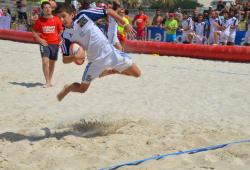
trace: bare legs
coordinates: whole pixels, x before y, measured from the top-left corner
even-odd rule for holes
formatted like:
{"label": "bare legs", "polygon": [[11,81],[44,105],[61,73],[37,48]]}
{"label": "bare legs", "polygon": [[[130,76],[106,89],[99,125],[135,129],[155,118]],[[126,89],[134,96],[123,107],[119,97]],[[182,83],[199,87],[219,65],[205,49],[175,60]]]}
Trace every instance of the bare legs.
{"label": "bare legs", "polygon": [[69,85],[65,85],[63,89],[58,93],[57,98],[60,102],[69,92],[72,92],[85,93],[89,87],[90,85],[91,84],[80,83],[82,84],[78,83],[73,83]]}
{"label": "bare legs", "polygon": [[[58,93],[57,97],[58,101],[61,101],[68,93],[72,92],[85,93],[89,87],[90,85],[91,84],[81,83],[73,83],[69,85],[65,85],[63,89]],[[134,64],[133,63],[130,67],[122,72],[121,73],[114,69],[109,69],[104,71],[100,77],[102,77],[113,74],[121,74],[136,77],[140,77],[141,73],[141,72],[138,67]]]}
{"label": "bare legs", "polygon": [[54,71],[55,65],[55,61],[51,60],[47,57],[42,57],[42,65],[43,73],[45,78],[46,84],[44,85],[45,89],[47,87],[51,87],[52,85],[52,83],[51,82]]}
{"label": "bare legs", "polygon": [[126,76],[140,77],[141,73],[140,69],[138,68],[136,64],[132,64],[130,67],[122,72],[116,71],[118,70],[112,69],[110,68],[103,71],[99,77],[100,77],[100,78],[108,75],[117,74],[128,75]]}

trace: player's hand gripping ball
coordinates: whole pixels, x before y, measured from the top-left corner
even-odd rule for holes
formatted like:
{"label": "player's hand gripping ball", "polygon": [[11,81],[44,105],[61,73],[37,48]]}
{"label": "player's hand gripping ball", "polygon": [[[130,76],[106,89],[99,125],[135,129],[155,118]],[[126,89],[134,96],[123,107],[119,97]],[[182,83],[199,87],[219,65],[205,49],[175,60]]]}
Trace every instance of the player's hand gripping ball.
{"label": "player's hand gripping ball", "polygon": [[78,65],[82,65],[84,63],[86,55],[86,52],[79,44],[75,43],[71,43],[69,51],[70,55],[77,56],[77,59],[74,60],[74,63]]}

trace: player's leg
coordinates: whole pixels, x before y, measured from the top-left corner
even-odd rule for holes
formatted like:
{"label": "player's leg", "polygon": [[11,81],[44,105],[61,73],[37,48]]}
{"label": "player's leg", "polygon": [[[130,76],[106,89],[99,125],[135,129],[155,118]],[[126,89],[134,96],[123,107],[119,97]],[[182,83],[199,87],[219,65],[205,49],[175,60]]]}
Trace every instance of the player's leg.
{"label": "player's leg", "polygon": [[50,53],[49,60],[50,58],[49,63],[49,85],[52,86],[52,82],[51,84],[53,73],[54,73],[55,63],[57,61],[58,55],[59,46],[57,45],[49,45],[50,51]]}
{"label": "player's leg", "polygon": [[44,46],[40,45],[40,51],[42,58],[42,68],[45,79],[45,85],[42,87],[49,87],[50,80],[49,77],[49,59],[50,51],[48,47],[46,46]]}
{"label": "player's leg", "polygon": [[141,73],[141,72],[137,65],[133,63],[132,59],[125,53],[117,50],[115,53],[115,55],[111,57],[115,57],[116,58],[112,60],[116,61],[113,66],[111,66],[114,75],[115,74],[121,74],[136,77],[140,77]]}
{"label": "player's leg", "polygon": [[130,76],[137,77],[137,78],[141,76],[141,72],[137,65],[133,63],[130,67],[125,70],[121,72],[121,74]]}
{"label": "player's leg", "polygon": [[76,83],[73,83],[69,85],[65,85],[63,89],[58,93],[57,98],[60,102],[69,92],[72,92],[85,93],[89,87],[91,85],[89,84],[84,83],[80,83],[74,82]]}

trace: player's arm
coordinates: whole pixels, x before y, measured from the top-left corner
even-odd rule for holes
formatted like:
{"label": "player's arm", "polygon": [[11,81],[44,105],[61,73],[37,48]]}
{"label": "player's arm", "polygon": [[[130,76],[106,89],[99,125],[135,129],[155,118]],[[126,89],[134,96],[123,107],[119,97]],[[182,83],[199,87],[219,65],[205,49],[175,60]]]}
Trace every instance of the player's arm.
{"label": "player's arm", "polygon": [[40,44],[44,46],[48,46],[48,45],[47,41],[43,39],[39,36],[39,32],[38,32],[33,29],[32,30],[32,34],[36,41]]}
{"label": "player's arm", "polygon": [[[76,61],[80,59],[83,60],[85,59],[85,50],[84,52],[83,48],[79,48],[76,54],[74,55],[70,55],[69,50],[70,50],[70,46],[71,42],[67,39],[65,38],[61,38],[63,39],[62,42],[61,48],[63,55],[63,62],[64,64],[68,64],[74,61]],[[83,57],[84,55],[84,59]]]}
{"label": "player's arm", "polygon": [[62,42],[61,49],[63,56],[63,62],[64,64],[68,64],[74,61],[74,56],[73,56],[69,54],[70,46],[71,42],[67,39],[66,38],[62,38]]}
{"label": "player's arm", "polygon": [[118,22],[124,27],[124,31],[127,32],[128,36],[134,37],[133,36],[135,35],[135,31],[131,25],[130,24],[126,24],[126,23],[121,16],[120,16],[112,9],[107,9],[106,12],[106,14],[110,16],[116,20]]}

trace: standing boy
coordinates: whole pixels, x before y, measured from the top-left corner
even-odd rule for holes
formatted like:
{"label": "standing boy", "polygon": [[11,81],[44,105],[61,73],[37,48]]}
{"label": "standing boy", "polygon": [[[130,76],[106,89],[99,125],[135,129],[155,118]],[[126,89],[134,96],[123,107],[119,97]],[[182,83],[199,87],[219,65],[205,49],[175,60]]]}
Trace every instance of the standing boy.
{"label": "standing boy", "polygon": [[44,87],[51,87],[52,85],[51,81],[54,70],[56,59],[57,61],[60,40],[60,36],[63,29],[60,20],[56,17],[52,15],[52,8],[50,2],[44,1],[41,5],[42,10],[44,15],[38,19],[35,23],[32,28],[32,33],[36,40],[40,45],[40,50],[42,58],[42,66],[45,79],[46,83],[45,83]]}

